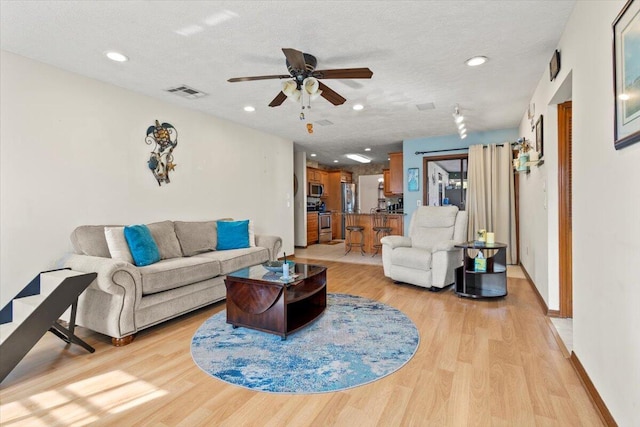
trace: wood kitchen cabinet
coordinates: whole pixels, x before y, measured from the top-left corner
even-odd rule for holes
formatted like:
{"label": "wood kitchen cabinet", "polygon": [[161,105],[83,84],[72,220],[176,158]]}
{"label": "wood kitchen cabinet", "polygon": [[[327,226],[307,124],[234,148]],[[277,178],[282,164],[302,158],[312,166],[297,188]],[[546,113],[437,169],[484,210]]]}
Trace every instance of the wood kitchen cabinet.
{"label": "wood kitchen cabinet", "polygon": [[403,152],[397,152],[395,153],[389,153],[390,162],[389,175],[389,193],[396,195],[403,195]]}
{"label": "wood kitchen cabinet", "polygon": [[339,170],[332,170],[327,172],[328,175],[327,180],[327,185],[325,185],[325,193],[327,196],[325,201],[327,210],[334,211],[341,211],[342,207],[342,203],[341,184],[345,182],[350,183],[352,182],[352,173],[347,171]]}
{"label": "wood kitchen cabinet", "polygon": [[390,235],[400,235],[400,236],[404,235],[404,215],[400,214],[390,214],[387,218],[387,224],[391,229]]}
{"label": "wood kitchen cabinet", "polygon": [[344,171],[340,171],[340,182],[345,183],[352,183],[352,172]]}
{"label": "wood kitchen cabinet", "polygon": [[318,169],[307,167],[307,179],[308,183],[319,183],[320,181],[320,174]]}
{"label": "wood kitchen cabinet", "polygon": [[318,216],[318,212],[307,212],[307,245],[315,244],[319,242],[319,229]]}
{"label": "wood kitchen cabinet", "polygon": [[328,171],[320,170],[316,172],[319,179],[319,182],[323,185],[324,191],[323,196],[320,198],[324,200],[328,198],[329,179],[329,175]]}
{"label": "wood kitchen cabinet", "polygon": [[384,196],[387,197],[391,197],[394,195],[391,193],[390,186],[390,173],[389,169],[383,169],[383,176],[384,184],[383,188]]}
{"label": "wood kitchen cabinet", "polygon": [[[376,233],[373,229],[374,224],[373,215],[369,214],[356,214],[356,223],[363,228],[364,244],[363,252],[371,254],[375,253],[374,245],[376,241],[375,237]],[[404,214],[387,214],[387,224],[391,229],[390,235],[398,235],[402,236],[404,231]],[[348,249],[345,245],[345,251]],[[356,236],[356,241],[359,239]]]}
{"label": "wood kitchen cabinet", "polygon": [[339,212],[335,211],[333,212],[332,213],[332,240],[337,240],[342,238],[342,214]]}

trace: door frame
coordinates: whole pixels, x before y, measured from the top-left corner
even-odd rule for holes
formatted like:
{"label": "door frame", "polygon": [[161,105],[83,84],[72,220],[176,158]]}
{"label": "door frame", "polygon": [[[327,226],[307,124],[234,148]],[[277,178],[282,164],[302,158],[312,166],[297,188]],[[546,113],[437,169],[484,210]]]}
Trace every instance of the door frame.
{"label": "door frame", "polygon": [[[458,154],[454,154],[435,156],[424,156],[422,168],[423,172],[423,181],[422,185],[423,189],[422,194],[422,204],[424,205],[428,204],[428,190],[427,163],[431,161],[454,160],[460,160],[467,159],[467,169],[468,167],[468,153],[462,153]],[[465,204],[465,211],[466,209],[466,202]]]}
{"label": "door frame", "polygon": [[572,260],[572,140],[571,124],[572,120],[572,102],[568,101],[558,105],[558,182],[559,228],[559,316],[563,318],[571,318],[573,313]]}

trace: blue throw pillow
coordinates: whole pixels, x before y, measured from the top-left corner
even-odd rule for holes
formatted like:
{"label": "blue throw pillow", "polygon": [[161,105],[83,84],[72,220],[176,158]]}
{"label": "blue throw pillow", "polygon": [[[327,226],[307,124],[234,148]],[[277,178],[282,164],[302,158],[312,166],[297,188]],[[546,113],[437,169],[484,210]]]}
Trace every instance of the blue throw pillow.
{"label": "blue throw pillow", "polygon": [[124,227],[124,234],[132,256],[136,266],[146,266],[157,262],[161,259],[158,247],[150,232],[149,228],[145,225],[133,225]]}
{"label": "blue throw pillow", "polygon": [[217,250],[222,250],[246,248],[250,248],[249,239],[249,220],[242,221],[217,221]]}

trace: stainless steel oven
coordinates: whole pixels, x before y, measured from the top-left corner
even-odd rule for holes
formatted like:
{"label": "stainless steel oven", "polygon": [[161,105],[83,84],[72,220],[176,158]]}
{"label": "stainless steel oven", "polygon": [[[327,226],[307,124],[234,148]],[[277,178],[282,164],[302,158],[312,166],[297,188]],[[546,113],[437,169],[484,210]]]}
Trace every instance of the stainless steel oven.
{"label": "stainless steel oven", "polygon": [[327,242],[332,240],[332,228],[331,213],[327,213],[321,212],[323,213],[319,213],[319,239],[320,243]]}

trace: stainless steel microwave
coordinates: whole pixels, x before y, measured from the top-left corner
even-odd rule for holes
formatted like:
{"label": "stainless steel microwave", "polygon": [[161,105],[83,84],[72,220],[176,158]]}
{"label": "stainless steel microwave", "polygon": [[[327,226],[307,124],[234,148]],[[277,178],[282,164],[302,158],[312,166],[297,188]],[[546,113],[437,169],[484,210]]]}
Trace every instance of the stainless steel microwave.
{"label": "stainless steel microwave", "polygon": [[316,183],[309,183],[309,192],[308,196],[313,197],[322,197],[324,193],[324,187],[322,184]]}

